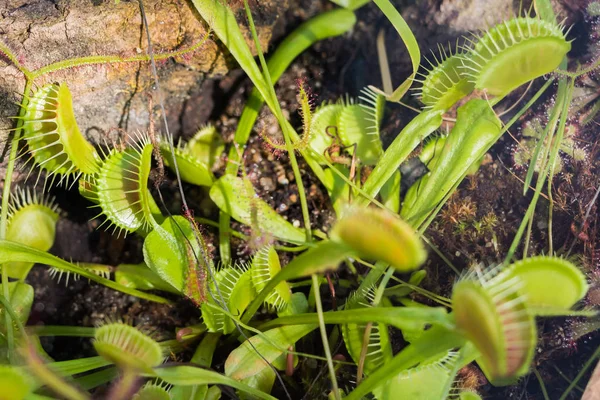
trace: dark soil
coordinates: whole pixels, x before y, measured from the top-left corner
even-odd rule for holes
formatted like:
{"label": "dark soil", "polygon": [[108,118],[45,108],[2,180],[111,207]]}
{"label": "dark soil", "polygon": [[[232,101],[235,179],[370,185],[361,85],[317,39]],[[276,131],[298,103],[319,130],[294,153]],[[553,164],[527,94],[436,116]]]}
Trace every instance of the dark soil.
{"label": "dark soil", "polygon": [[[532,196],[521,196],[525,171],[513,168],[512,153],[516,141],[506,134],[493,148],[480,171],[464,182],[426,234],[460,271],[476,263],[492,264],[501,261],[509,246]],[[374,43],[379,28],[385,27],[391,69],[396,77],[408,76],[409,59],[395,33],[372,3],[357,12],[359,23],[349,35],[319,43],[299,57],[278,83],[277,92],[283,109],[288,111],[293,124],[298,125],[295,79],[305,78],[318,101],[333,100],[347,93],[355,97],[364,86],[381,84]],[[47,268],[36,267],[27,279],[35,288],[35,300],[29,324],[93,326],[110,318],[121,318],[156,329],[160,337],[172,339],[177,329],[198,322],[201,314],[189,303],[181,300],[174,306],[161,305],[138,299],[83,280],[60,283],[50,278]],[[589,158],[584,162],[567,164],[566,171],[554,179],[555,209],[553,221],[554,249],[564,249],[574,245],[572,253],[586,265],[590,274],[600,269],[598,258],[598,217],[594,209],[581,235],[580,228],[586,208],[598,183],[598,125],[581,127],[578,138],[587,144]],[[113,265],[142,262],[140,237],[117,238],[97,228],[100,219],[92,219],[97,213],[73,190],[59,189],[52,189],[63,211],[52,253],[65,259]],[[192,95],[179,117],[181,131],[175,134],[190,138],[200,124],[213,122],[229,144],[232,140],[238,119],[252,85],[238,70],[225,77],[204,79]],[[572,319],[543,319],[539,325],[541,340],[537,356],[539,370],[551,399],[558,398],[569,384],[557,371],[572,380],[599,343],[597,335],[588,335],[576,341],[572,339]],[[259,195],[293,223],[302,220],[296,185],[286,154],[276,155],[254,134],[245,153],[244,166]],[[435,43],[451,41],[465,32],[449,32],[428,18],[429,10],[438,10],[441,1],[398,2],[423,48],[434,48]],[[485,399],[543,399],[540,387],[533,373],[510,388],[493,388],[476,367],[472,366],[461,372],[464,381],[476,386]],[[294,379],[286,379],[292,393],[305,394],[304,398],[319,398],[328,391],[328,379],[324,363],[303,359]],[[334,218],[326,192],[301,161],[303,182],[308,194],[312,225],[326,230]],[[44,338],[43,345],[56,361],[94,355],[89,339]],[[425,288],[445,296],[449,295],[456,275],[442,260],[432,255],[426,266]],[[308,17],[331,7],[327,2],[304,0],[295,3],[277,27],[280,38]],[[538,206],[529,254],[540,254],[548,241],[547,213],[548,201],[542,200]],[[385,120],[383,141],[386,146],[415,113],[402,107],[391,106]],[[186,197],[197,215],[215,219],[217,211],[204,190],[186,185]],[[584,40],[593,36],[591,21],[581,20],[581,8],[569,11],[578,38],[585,38],[574,53],[583,60],[590,57]],[[170,177],[162,187],[170,213],[180,213],[180,198]],[[317,353],[322,351],[318,334],[304,340],[299,351]],[[544,114],[553,95],[548,95],[535,109],[528,112],[523,120]],[[241,259],[247,259],[252,250],[242,241],[233,241],[235,254]],[[352,367],[340,370],[341,385],[351,387],[356,371]],[[257,127],[276,125],[270,112],[263,109]],[[225,348],[216,355],[215,368],[220,369],[227,353]],[[348,271],[340,270],[339,277],[353,280]],[[395,343],[403,343],[399,332],[393,332]],[[339,353],[346,354],[343,345],[333,344]],[[581,394],[576,388],[569,398],[579,398]],[[342,302],[343,288],[338,289],[338,303]],[[323,288],[323,298],[329,302],[329,292]],[[589,372],[579,383],[582,388],[587,381]],[[514,129],[511,133],[518,139],[521,131]],[[246,227],[236,225],[236,229],[249,233]],[[216,233],[205,227],[208,238]],[[282,389],[275,387],[274,396],[280,395]],[[484,223],[482,228],[475,228],[477,223]],[[307,383],[313,389],[305,391]]]}

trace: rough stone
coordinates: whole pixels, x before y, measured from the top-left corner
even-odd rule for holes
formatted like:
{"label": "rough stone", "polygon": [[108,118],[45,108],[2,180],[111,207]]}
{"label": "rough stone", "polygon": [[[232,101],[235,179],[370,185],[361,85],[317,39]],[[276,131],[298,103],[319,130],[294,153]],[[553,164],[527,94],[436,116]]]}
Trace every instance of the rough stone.
{"label": "rough stone", "polygon": [[[0,39],[26,68],[33,70],[52,63],[72,58],[92,56],[116,56],[127,58],[146,54],[147,40],[143,28],[138,1],[122,1],[118,4],[111,0],[1,0],[0,5]],[[170,129],[176,132],[181,122],[180,114],[186,111],[186,102],[194,88],[211,86],[203,83],[211,76],[224,74],[237,65],[215,37],[207,34],[207,26],[193,9],[191,3],[184,0],[143,0],[155,55],[186,50],[206,39],[201,47],[193,51],[157,62],[161,87],[166,105]],[[147,129],[149,118],[149,99],[154,83],[148,61],[123,63],[87,65],[63,70],[39,77],[35,82],[39,86],[53,82],[67,82],[73,94],[75,114],[81,130],[96,142],[116,127],[130,132]],[[12,122],[5,117],[18,114],[18,107],[10,102],[18,102],[24,87],[24,76],[0,53],[0,130],[11,128]],[[267,50],[274,25],[287,7],[287,1],[272,0],[253,4],[256,22],[262,47]],[[239,21],[245,21],[241,2],[230,2]],[[241,27],[249,44],[254,48],[248,28],[242,22]],[[0,140],[5,141],[6,131],[0,133]],[[200,115],[207,116],[206,110],[199,110]],[[158,101],[155,94],[154,105]]]}

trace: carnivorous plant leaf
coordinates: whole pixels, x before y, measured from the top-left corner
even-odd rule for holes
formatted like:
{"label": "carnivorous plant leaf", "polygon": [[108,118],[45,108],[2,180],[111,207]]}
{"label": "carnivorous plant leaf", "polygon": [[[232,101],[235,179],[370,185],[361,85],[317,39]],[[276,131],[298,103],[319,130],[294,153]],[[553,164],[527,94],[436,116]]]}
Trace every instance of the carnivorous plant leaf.
{"label": "carnivorous plant leaf", "polygon": [[96,329],[93,344],[99,355],[124,369],[133,369],[137,371],[148,371],[162,363],[163,359],[163,354],[160,345],[149,336],[137,329],[129,325],[119,322],[104,325]]}
{"label": "carnivorous plant leaf", "polygon": [[420,266],[426,259],[427,254],[421,241],[412,228],[396,216],[384,210],[372,208],[353,208],[332,227],[332,237],[354,249],[360,255],[367,258],[385,261],[398,270],[404,272],[412,270]]}
{"label": "carnivorous plant leaf", "polygon": [[[409,122],[386,150],[363,185],[363,189],[369,196],[373,197],[377,195],[381,189],[389,180],[398,168],[421,142],[442,125],[443,110],[429,110],[423,112]],[[367,199],[361,199],[361,203],[366,203]]]}
{"label": "carnivorous plant leaf", "polygon": [[492,384],[497,385],[511,384],[527,372],[532,361],[537,341],[536,326],[533,316],[527,310],[526,299],[519,290],[524,286],[518,277],[514,276],[506,280],[493,280],[494,271],[477,272],[478,279],[473,277],[475,273],[455,284],[452,296],[453,311],[457,326],[481,353],[478,363]]}
{"label": "carnivorous plant leaf", "polygon": [[160,290],[178,294],[181,293],[162,279],[144,263],[138,264],[120,264],[115,271],[115,282],[127,287],[143,290]]}
{"label": "carnivorous plant leaf", "polygon": [[88,177],[89,185],[84,186],[86,191],[95,192],[88,197],[98,199],[98,204],[107,219],[117,232],[133,232],[138,230],[147,231],[157,223],[153,214],[155,204],[148,189],[148,183],[153,147],[147,137],[141,136],[132,146],[122,151],[112,150],[102,164],[97,175]]}
{"label": "carnivorous plant leaf", "polygon": [[539,256],[523,259],[510,265],[495,278],[500,281],[508,281],[516,277],[524,284],[521,291],[526,297],[528,307],[541,311],[545,308],[560,308],[568,310],[585,296],[589,287],[585,275],[573,264],[567,260],[558,257],[548,256]]}
{"label": "carnivorous plant leaf", "polygon": [[186,152],[194,156],[197,160],[205,165],[210,169],[214,164],[217,158],[221,155],[224,150],[225,146],[224,142],[221,136],[214,126],[208,124],[207,126],[200,128],[192,138],[185,144],[184,148]]}
{"label": "carnivorous plant leaf", "polygon": [[251,301],[256,295],[256,291],[252,285],[251,272],[246,264],[240,264],[221,268],[218,272],[213,274],[215,280],[210,282],[212,296],[208,296],[207,301],[201,305],[203,320],[210,332],[221,332],[227,335],[237,329],[233,321],[223,312],[218,311],[215,307],[210,307],[209,304],[222,308],[222,302],[224,302],[229,312],[234,315],[241,315]]}
{"label": "carnivorous plant leaf", "polygon": [[[177,163],[179,173],[182,180],[200,186],[211,186],[214,180],[212,173],[208,164],[202,161],[194,154],[190,151],[187,146],[178,146],[174,148],[175,160]],[[172,170],[174,170],[174,163],[169,144],[167,143],[161,142],[160,148],[161,154],[167,166]]]}
{"label": "carnivorous plant leaf", "polygon": [[425,78],[421,82],[420,92],[421,100],[427,109],[434,109],[447,110],[453,106],[456,102],[472,92],[474,85],[463,72],[463,60],[465,56],[459,53],[453,55],[450,47],[448,55],[443,47],[440,47],[440,62],[435,55],[433,55],[438,62],[436,66],[430,62],[431,68],[426,74],[417,73]]}
{"label": "carnivorous plant leaf", "polygon": [[[305,325],[289,326],[271,329],[262,334],[268,339],[264,339],[262,335],[257,335],[250,338],[235,350],[230,353],[225,364],[225,373],[232,378],[238,380],[245,379],[258,373],[265,368],[273,368],[267,363],[271,363],[284,353],[281,349],[286,349],[301,338],[317,328],[317,324],[303,324]],[[262,356],[257,355],[257,350]],[[248,342],[252,343],[252,347]]]}
{"label": "carnivorous plant leaf", "polygon": [[448,395],[447,391],[448,383],[454,379],[452,372],[459,356],[454,352],[447,352],[440,358],[428,360],[411,369],[405,370],[396,375],[393,379],[386,381],[380,386],[372,391],[377,399],[389,399],[394,397],[394,394],[402,393],[405,398],[413,400],[447,399]]}
{"label": "carnivorous plant leaf", "polygon": [[92,174],[98,171],[99,156],[94,148],[83,136],[79,130],[73,110],[71,93],[65,83],[47,85],[35,92],[28,102],[23,116],[18,118],[23,119],[23,136],[27,142],[35,163],[52,175],[62,175],[68,177],[82,174]]}
{"label": "carnivorous plant leaf", "polygon": [[296,257],[271,279],[267,283],[264,289],[259,292],[244,314],[242,322],[247,323],[271,292],[278,286],[280,282],[311,275],[322,273],[328,270],[336,269],[341,261],[350,256],[355,254],[354,250],[344,244],[325,240],[318,243],[313,247]]}
{"label": "carnivorous plant leaf", "polygon": [[186,277],[190,268],[200,267],[203,272],[205,268],[203,255],[206,250],[201,250],[188,220],[181,216],[174,216],[167,219],[148,234],[144,241],[143,252],[146,265],[162,279],[181,293],[185,292]]}
{"label": "carnivorous plant leaf", "polygon": [[[8,224],[6,238],[8,240],[19,243],[44,251],[48,251],[52,246],[55,240],[56,224],[59,218],[57,205],[54,203],[54,199],[43,195],[38,197],[36,193],[29,190],[22,190],[11,197]],[[22,280],[26,277],[28,273],[34,264],[31,262],[13,262],[6,265],[8,276]]]}
{"label": "carnivorous plant leaf", "polygon": [[132,400],[173,400],[168,390],[166,390],[163,386],[156,384],[152,384],[148,383],[141,388],[134,396]]}
{"label": "carnivorous plant leaf", "polygon": [[[252,282],[257,292],[260,292],[275,275],[281,271],[281,267],[278,254],[273,246],[266,246],[259,249],[253,259],[251,269]],[[288,283],[285,281],[281,281],[264,301],[272,305],[278,309],[284,308],[291,300],[292,293]]]}
{"label": "carnivorous plant leaf", "polygon": [[221,210],[231,215],[234,219],[247,225],[258,228],[263,233],[272,235],[276,238],[293,243],[302,244],[305,240],[305,235],[303,231],[295,227],[281,216],[265,202],[257,196],[250,181],[230,175],[225,175],[216,181],[210,190],[210,197]]}
{"label": "carnivorous plant leaf", "polygon": [[[367,338],[367,352],[364,358],[364,371],[365,375],[378,368],[388,359],[392,358],[392,348],[389,340],[388,329],[386,325],[378,323],[372,323],[370,327],[370,333]],[[341,326],[342,333],[344,342],[348,351],[354,362],[358,364],[362,354],[367,326],[367,323],[348,323]],[[366,291],[359,291],[354,293],[348,300],[345,306],[345,310],[352,310],[360,308],[368,308],[379,306],[373,303],[374,293],[374,288]]]}
{"label": "carnivorous plant leaf", "polygon": [[457,121],[445,142],[443,151],[436,164],[431,166],[431,172],[411,187],[406,195],[400,215],[412,226],[418,226],[460,180],[468,172],[470,167],[481,158],[497,138],[501,127],[500,122],[486,100],[473,99],[458,109]]}
{"label": "carnivorous plant leaf", "polygon": [[477,89],[484,89],[492,95],[503,96],[521,85],[556,69],[571,48],[570,42],[566,40],[562,25],[537,18],[527,16],[506,21],[497,25],[481,35],[469,54],[464,60],[465,70]]}

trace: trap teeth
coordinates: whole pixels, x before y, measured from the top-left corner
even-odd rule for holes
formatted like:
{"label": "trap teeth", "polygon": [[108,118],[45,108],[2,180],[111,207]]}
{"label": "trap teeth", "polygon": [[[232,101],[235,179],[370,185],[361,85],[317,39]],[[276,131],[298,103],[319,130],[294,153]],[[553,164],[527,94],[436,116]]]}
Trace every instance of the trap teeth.
{"label": "trap teeth", "polygon": [[454,286],[452,300],[455,321],[458,327],[480,352],[478,363],[492,384],[499,386],[511,384],[527,372],[532,361],[537,341],[537,334],[534,318],[527,310],[524,296],[519,291],[523,283],[517,278],[506,281],[494,278],[496,271],[478,273],[476,279],[474,275],[460,281]]}
{"label": "trap teeth", "polygon": [[93,345],[100,356],[114,363],[124,369],[132,369],[138,371],[147,371],[159,365],[163,362],[163,354],[160,345],[149,336],[136,328],[121,322],[114,322],[102,326],[96,329]]}
{"label": "trap teeth", "polygon": [[473,44],[469,56],[464,58],[464,67],[476,89],[482,89],[493,95],[503,96],[525,83],[555,70],[560,64],[571,48],[570,42],[566,40],[566,36],[559,25],[537,18],[523,17],[509,20],[495,26],[482,34],[477,42]]}
{"label": "trap teeth", "polygon": [[33,94],[26,104],[23,118],[23,137],[27,142],[34,163],[51,176],[61,176],[58,183],[67,182],[73,180],[81,174],[92,174],[98,171],[100,157],[94,148],[83,136],[78,127],[73,110],[72,97],[66,83],[46,85]]}

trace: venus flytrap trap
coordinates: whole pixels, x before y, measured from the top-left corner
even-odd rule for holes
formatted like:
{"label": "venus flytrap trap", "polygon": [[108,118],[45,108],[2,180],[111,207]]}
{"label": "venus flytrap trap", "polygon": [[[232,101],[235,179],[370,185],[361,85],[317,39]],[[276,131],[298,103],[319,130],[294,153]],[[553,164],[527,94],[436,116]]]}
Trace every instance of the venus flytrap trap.
{"label": "venus flytrap trap", "polygon": [[347,211],[347,214],[332,228],[332,237],[354,249],[360,255],[366,258],[384,261],[399,271],[406,272],[414,269],[423,264],[426,259],[426,253],[422,243],[412,228],[396,216],[383,210],[371,208],[355,208]]}
{"label": "venus flytrap trap", "polygon": [[169,390],[161,385],[147,383],[140,390],[136,392],[132,399],[133,400],[173,400]]}
{"label": "venus flytrap trap", "polygon": [[[253,259],[250,269],[250,274],[254,288],[259,292],[264,289],[267,284],[275,275],[281,271],[281,266],[278,254],[273,246],[266,246],[258,250]],[[279,310],[285,308],[291,302],[292,296],[292,292],[287,281],[281,281],[264,301]]]}
{"label": "venus flytrap trap", "polygon": [[151,166],[153,147],[148,138],[141,136],[127,148],[121,151],[113,150],[106,155],[98,172],[89,178],[89,186],[84,187],[88,198],[97,198],[101,214],[106,217],[106,221],[116,234],[139,231],[145,233],[162,221],[161,215],[157,222],[154,214],[161,214],[148,189],[148,182]]}
{"label": "venus flytrap trap", "polygon": [[47,172],[53,179],[60,175],[60,182],[74,181],[82,174],[92,174],[98,171],[99,156],[95,149],[83,136],[79,130],[73,110],[72,97],[67,85],[63,84],[51,84],[43,87],[36,91],[31,98],[25,97],[27,101],[23,115],[16,118],[22,120],[23,137],[27,142],[34,163]]}
{"label": "venus flytrap trap", "polygon": [[0,400],[24,400],[32,391],[32,386],[31,378],[20,370],[15,367],[4,365],[0,365],[0,384],[2,388],[2,393],[0,393]]}
{"label": "venus flytrap trap", "polygon": [[[344,342],[349,354],[357,365],[362,362],[364,366],[363,370],[366,375],[375,370],[392,357],[392,351],[387,326],[383,324],[346,324],[341,327]],[[361,290],[351,295],[345,305],[345,310],[350,310],[360,308],[378,307],[375,296],[375,288],[371,288],[366,290]]]}
{"label": "venus flytrap trap", "polygon": [[463,58],[464,72],[474,84],[476,89],[482,89],[493,95],[502,97],[518,87],[536,78],[549,73],[558,68],[564,58],[571,48],[570,42],[566,40],[567,33],[563,32],[565,26],[527,15],[524,17],[514,18],[499,24],[473,39],[469,39],[472,46]]}
{"label": "venus flytrap trap", "polygon": [[125,370],[129,369],[141,372],[149,371],[163,362],[164,355],[159,344],[146,334],[136,328],[121,322],[115,322],[106,324],[96,328],[95,332],[93,345],[97,352],[104,358],[110,361]]}
{"label": "venus flytrap trap", "polygon": [[[54,242],[59,209],[52,198],[43,194],[38,197],[37,192],[28,189],[20,189],[11,199],[6,238],[11,241],[19,243],[44,251],[48,251],[52,246]],[[6,270],[8,275],[13,278],[24,280],[34,263],[26,262],[13,262],[6,265]]]}
{"label": "venus flytrap trap", "polygon": [[414,80],[421,83],[421,87],[415,89],[420,100],[424,105],[426,109],[438,109],[446,111],[452,107],[456,102],[470,94],[473,90],[475,85],[467,77],[462,70],[465,55],[459,49],[455,50],[453,55],[452,49],[449,44],[447,53],[444,46],[439,46],[439,59],[433,52],[432,55],[436,62],[434,65],[428,58],[429,68],[425,67],[427,73],[416,73],[423,78]]}

